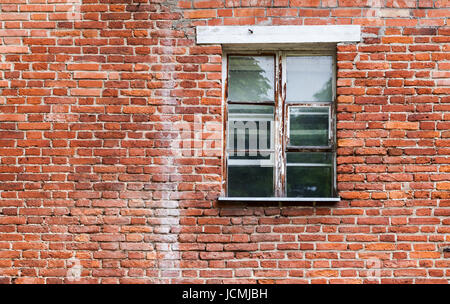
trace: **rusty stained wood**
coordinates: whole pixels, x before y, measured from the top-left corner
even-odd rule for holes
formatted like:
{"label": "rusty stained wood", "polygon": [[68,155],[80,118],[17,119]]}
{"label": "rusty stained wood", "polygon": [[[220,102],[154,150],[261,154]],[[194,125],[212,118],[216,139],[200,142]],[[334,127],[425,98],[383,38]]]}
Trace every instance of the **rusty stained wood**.
{"label": "rusty stained wood", "polygon": [[284,196],[285,182],[285,175],[284,158],[285,160],[284,151],[284,136],[285,126],[283,116],[284,118],[284,98],[285,94],[283,94],[283,70],[283,59],[281,51],[276,53],[278,71],[276,77],[276,85],[275,108],[275,177],[275,196],[282,197]]}
{"label": "rusty stained wood", "polygon": [[222,165],[222,195],[226,196],[228,192],[227,189],[227,180],[228,168],[227,157],[228,159],[227,152],[227,141],[228,115],[227,102],[228,70],[228,59],[227,54],[223,51],[222,60],[222,94],[223,98],[222,113],[222,123],[223,127],[222,138],[223,142]]}

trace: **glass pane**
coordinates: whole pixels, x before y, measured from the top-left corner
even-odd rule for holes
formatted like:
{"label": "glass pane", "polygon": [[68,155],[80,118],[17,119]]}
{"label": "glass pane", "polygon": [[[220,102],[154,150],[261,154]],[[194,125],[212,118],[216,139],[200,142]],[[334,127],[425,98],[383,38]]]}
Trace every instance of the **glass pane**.
{"label": "glass pane", "polygon": [[274,101],[274,56],[229,56],[228,79],[228,100],[246,102],[246,101],[253,102]]}
{"label": "glass pane", "polygon": [[287,155],[287,162],[289,165],[302,164],[312,164],[310,163],[318,164],[322,164],[332,166],[333,164],[333,153],[329,152],[288,152]]}
{"label": "glass pane", "polygon": [[310,101],[328,102],[332,101],[332,80],[333,71],[332,64],[333,60],[332,56],[301,56],[297,57],[287,57],[287,102],[305,102]]}
{"label": "glass pane", "polygon": [[242,152],[235,154],[240,156],[247,155],[255,156],[258,149],[258,154],[263,154],[267,155],[268,150],[272,150],[273,134],[274,106],[242,105],[229,105],[228,110],[228,136],[227,149],[230,151],[237,150],[241,151],[246,150],[251,150],[254,152],[246,154]]}
{"label": "glass pane", "polygon": [[332,197],[332,192],[333,158],[333,154],[328,152],[322,153],[314,153],[287,153],[287,197]]}
{"label": "glass pane", "polygon": [[325,107],[289,107],[289,146],[328,146],[329,134],[329,107],[323,106]]}
{"label": "glass pane", "polygon": [[263,166],[265,165],[257,166],[252,165],[248,166],[228,166],[228,197],[270,197],[274,195],[273,188],[273,166]]}
{"label": "glass pane", "polygon": [[287,197],[331,197],[331,181],[332,171],[331,167],[287,167]]}

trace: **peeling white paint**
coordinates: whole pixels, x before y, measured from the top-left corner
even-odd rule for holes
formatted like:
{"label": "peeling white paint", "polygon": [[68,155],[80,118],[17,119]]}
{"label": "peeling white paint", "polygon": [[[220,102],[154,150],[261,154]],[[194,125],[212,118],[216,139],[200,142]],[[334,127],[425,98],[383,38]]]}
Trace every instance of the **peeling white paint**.
{"label": "peeling white paint", "polygon": [[74,253],[72,258],[68,259],[67,262],[67,266],[68,268],[66,276],[68,281],[76,281],[80,280],[83,268],[79,259],[76,258]]}
{"label": "peeling white paint", "polygon": [[[168,283],[175,278],[181,278],[180,262],[181,258],[179,251],[178,234],[181,229],[180,220],[180,213],[178,201],[170,200],[171,191],[165,191],[166,196],[162,198],[159,205],[154,210],[154,215],[159,221],[154,230],[156,257],[156,267],[158,271],[158,283]],[[157,73],[163,76],[161,81],[164,81],[164,89],[157,90],[159,97],[170,101],[166,104],[171,104],[171,88],[176,88],[177,83],[173,78],[173,73],[175,70],[173,63],[167,63],[167,69],[163,69]],[[175,167],[174,160],[183,156],[178,146],[172,146],[170,150],[173,154],[167,157],[167,165],[161,166],[162,170],[161,174],[173,174],[171,170]],[[169,47],[164,47],[162,56],[173,56],[173,48]],[[168,129],[172,132],[177,132],[176,122],[167,121]],[[172,145],[177,140],[172,140],[169,135],[168,140],[171,140]],[[181,136],[178,132],[177,137]]]}

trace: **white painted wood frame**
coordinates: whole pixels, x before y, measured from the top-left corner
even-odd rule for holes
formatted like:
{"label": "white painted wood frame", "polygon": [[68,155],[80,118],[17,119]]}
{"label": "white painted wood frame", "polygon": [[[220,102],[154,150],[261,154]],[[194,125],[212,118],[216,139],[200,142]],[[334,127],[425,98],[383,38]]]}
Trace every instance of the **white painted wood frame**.
{"label": "white painted wood frame", "polygon": [[358,42],[361,40],[361,29],[360,25],[313,25],[309,26],[305,25],[293,26],[250,26],[197,26],[196,39],[196,44],[277,44],[321,43]]}

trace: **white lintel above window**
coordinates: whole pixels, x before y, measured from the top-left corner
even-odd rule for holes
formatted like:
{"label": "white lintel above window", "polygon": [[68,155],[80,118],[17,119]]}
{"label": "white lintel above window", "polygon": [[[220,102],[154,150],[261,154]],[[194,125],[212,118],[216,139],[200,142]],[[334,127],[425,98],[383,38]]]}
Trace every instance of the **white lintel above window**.
{"label": "white lintel above window", "polygon": [[318,25],[308,26],[304,25],[296,26],[250,26],[197,26],[197,32],[196,40],[197,44],[249,45],[266,44],[294,44],[317,43],[359,42],[361,38],[361,27],[358,25]]}

